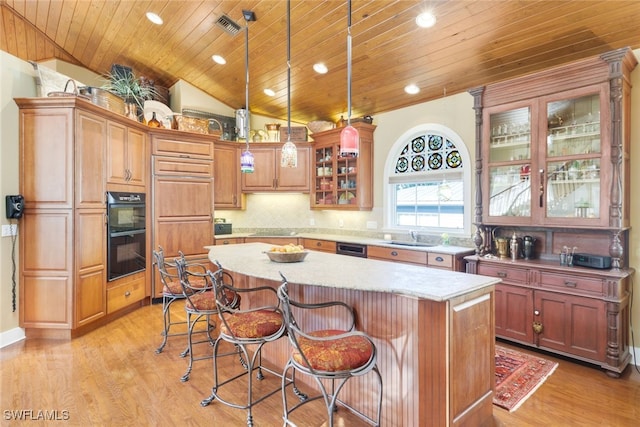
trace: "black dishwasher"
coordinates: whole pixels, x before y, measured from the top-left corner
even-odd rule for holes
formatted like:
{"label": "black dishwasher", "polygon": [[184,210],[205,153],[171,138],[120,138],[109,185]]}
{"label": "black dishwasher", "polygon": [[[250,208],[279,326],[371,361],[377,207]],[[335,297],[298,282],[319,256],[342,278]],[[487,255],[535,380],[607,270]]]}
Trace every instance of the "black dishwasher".
{"label": "black dishwasher", "polygon": [[337,242],[336,249],[336,253],[338,254],[358,257],[367,258],[367,246],[361,244],[351,243]]}

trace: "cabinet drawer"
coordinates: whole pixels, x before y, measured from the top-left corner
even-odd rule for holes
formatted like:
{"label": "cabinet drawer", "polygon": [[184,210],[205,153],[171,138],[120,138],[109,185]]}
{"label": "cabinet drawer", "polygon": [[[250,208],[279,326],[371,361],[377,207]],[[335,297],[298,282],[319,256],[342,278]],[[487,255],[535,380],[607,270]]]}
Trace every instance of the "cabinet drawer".
{"label": "cabinet drawer", "polygon": [[542,271],[540,274],[540,286],[543,288],[558,290],[564,290],[573,293],[577,293],[596,296],[602,296],[604,291],[603,288],[604,285],[603,280],[558,273],[546,272]]}
{"label": "cabinet drawer", "polygon": [[209,178],[213,176],[213,162],[204,160],[195,160],[182,158],[159,156],[154,156],[153,167],[154,167],[153,171],[154,175],[175,175],[180,176],[203,177]]}
{"label": "cabinet drawer", "polygon": [[454,256],[450,254],[445,254],[433,252],[434,253],[428,253],[427,262],[428,266],[433,267],[441,268],[450,270],[453,269],[454,261]]}
{"label": "cabinet drawer", "polygon": [[242,239],[238,238],[218,238],[214,241],[216,245],[225,245],[242,243]]}
{"label": "cabinet drawer", "polygon": [[377,246],[368,246],[367,251],[367,258],[396,261],[417,264],[427,266],[427,252],[383,247]]}
{"label": "cabinet drawer", "polygon": [[145,278],[144,273],[139,275],[131,276],[133,278],[123,278],[121,284],[117,284],[107,290],[107,313],[111,313],[128,306],[143,299],[145,296]]}
{"label": "cabinet drawer", "polygon": [[501,278],[503,282],[508,284],[525,285],[529,284],[528,275],[528,270],[499,265],[488,265],[480,263],[477,269],[477,274]]}
{"label": "cabinet drawer", "polygon": [[152,153],[155,155],[162,155],[185,158],[199,158],[213,160],[213,141],[212,137],[206,135],[196,138],[195,137],[178,139],[164,138],[153,135],[152,140]]}
{"label": "cabinet drawer", "polygon": [[302,244],[305,248],[305,249],[321,251],[331,253],[336,253],[336,248],[337,246],[335,241],[331,241],[312,239],[303,239]]}

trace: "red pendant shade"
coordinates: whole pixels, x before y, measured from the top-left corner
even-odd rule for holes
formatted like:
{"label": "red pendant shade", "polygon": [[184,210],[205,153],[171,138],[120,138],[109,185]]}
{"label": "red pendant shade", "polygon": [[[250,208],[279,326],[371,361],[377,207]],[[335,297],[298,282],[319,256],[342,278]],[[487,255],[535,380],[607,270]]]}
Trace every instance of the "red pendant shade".
{"label": "red pendant shade", "polygon": [[359,152],[359,134],[356,128],[348,124],[341,132],[340,137],[340,155],[353,155],[357,156]]}

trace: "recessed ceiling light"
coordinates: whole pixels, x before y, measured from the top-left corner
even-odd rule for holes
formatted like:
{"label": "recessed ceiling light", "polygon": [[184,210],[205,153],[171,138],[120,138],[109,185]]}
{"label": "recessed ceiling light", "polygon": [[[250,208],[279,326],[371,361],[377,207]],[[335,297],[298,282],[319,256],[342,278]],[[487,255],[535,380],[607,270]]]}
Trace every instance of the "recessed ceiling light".
{"label": "recessed ceiling light", "polygon": [[417,85],[413,84],[410,84],[406,86],[405,87],[404,89],[407,94],[415,95],[414,94],[420,93],[420,89]]}
{"label": "recessed ceiling light", "polygon": [[163,20],[158,14],[151,12],[147,12],[146,15],[147,19],[153,23],[158,25],[162,25],[163,24]]}
{"label": "recessed ceiling light", "polygon": [[266,88],[265,90],[264,88],[264,93],[269,96],[275,96],[275,92],[271,89],[270,88]]}
{"label": "recessed ceiling light", "polygon": [[215,54],[213,55],[212,56],[212,60],[218,64],[222,65],[226,64],[226,61],[222,56]]}
{"label": "recessed ceiling light", "polygon": [[315,71],[320,74],[325,74],[329,71],[328,70],[327,66],[323,63],[317,63],[313,65],[314,72]]}
{"label": "recessed ceiling light", "polygon": [[420,14],[416,17],[416,24],[420,27],[425,28],[429,28],[436,24],[436,17],[430,12],[425,12]]}

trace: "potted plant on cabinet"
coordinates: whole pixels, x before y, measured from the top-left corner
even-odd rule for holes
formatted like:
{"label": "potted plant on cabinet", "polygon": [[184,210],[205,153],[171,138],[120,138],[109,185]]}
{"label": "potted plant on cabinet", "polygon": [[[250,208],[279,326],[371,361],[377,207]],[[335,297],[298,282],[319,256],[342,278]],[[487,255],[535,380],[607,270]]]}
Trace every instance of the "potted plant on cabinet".
{"label": "potted plant on cabinet", "polygon": [[121,97],[126,103],[125,114],[129,117],[136,120],[140,117],[143,117],[144,105],[145,100],[151,100],[160,97],[153,84],[144,77],[136,77],[131,68],[114,64],[110,72],[105,75],[106,82],[101,88]]}

